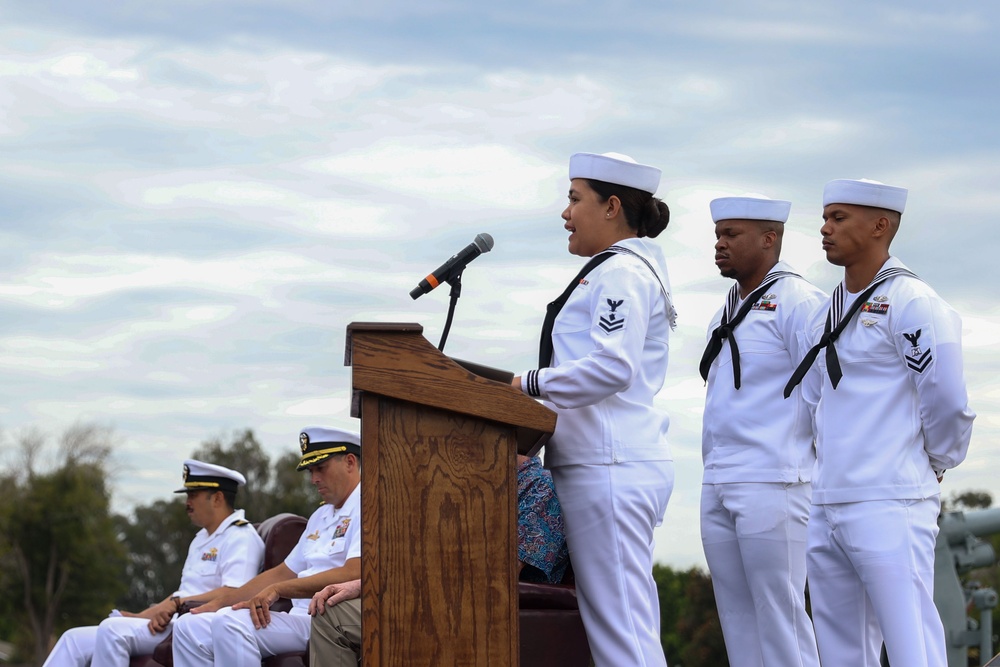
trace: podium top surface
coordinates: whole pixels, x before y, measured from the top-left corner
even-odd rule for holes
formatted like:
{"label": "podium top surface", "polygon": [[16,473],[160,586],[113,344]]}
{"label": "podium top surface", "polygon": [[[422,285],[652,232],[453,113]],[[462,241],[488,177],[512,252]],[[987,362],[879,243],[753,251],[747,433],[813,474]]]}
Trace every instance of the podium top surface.
{"label": "podium top surface", "polygon": [[374,322],[352,322],[347,327],[345,350],[345,366],[352,366],[352,351],[353,347],[352,342],[354,332],[389,332],[410,333],[423,334],[423,326],[417,323],[396,323]]}

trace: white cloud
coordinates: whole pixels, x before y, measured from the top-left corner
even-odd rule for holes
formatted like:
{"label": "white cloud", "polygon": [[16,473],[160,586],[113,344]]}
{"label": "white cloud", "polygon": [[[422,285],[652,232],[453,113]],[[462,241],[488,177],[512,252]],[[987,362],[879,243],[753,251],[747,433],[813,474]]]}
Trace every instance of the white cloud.
{"label": "white cloud", "polygon": [[319,160],[308,166],[324,173],[369,184],[388,191],[432,198],[453,206],[497,207],[518,210],[534,210],[551,201],[551,182],[557,179],[561,169],[509,147],[495,144],[469,145],[435,136],[409,136],[382,140],[371,146]]}

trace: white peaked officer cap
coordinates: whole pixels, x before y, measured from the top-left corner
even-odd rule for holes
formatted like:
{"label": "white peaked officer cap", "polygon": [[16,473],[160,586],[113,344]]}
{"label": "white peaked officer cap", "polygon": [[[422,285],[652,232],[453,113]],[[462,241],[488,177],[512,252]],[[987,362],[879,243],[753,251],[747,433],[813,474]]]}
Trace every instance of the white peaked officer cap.
{"label": "white peaked officer cap", "polygon": [[358,434],[341,429],[329,427],[306,427],[300,432],[299,443],[302,456],[295,470],[304,470],[325,460],[331,456],[338,454],[352,453],[360,457],[360,438]]}
{"label": "white peaked officer cap", "polygon": [[654,195],[660,183],[661,170],[651,166],[639,164],[631,157],[616,153],[595,154],[589,153],[576,153],[570,157],[569,174],[570,180],[577,178],[592,179],[634,188]]}
{"label": "white peaked officer cap", "polygon": [[888,185],[876,181],[865,179],[856,180],[844,179],[839,179],[828,182],[824,188],[823,207],[835,203],[866,206],[891,210],[902,214],[904,210],[908,192],[906,188]]}
{"label": "white peaked officer cap", "polygon": [[771,221],[781,223],[786,223],[791,207],[791,202],[780,200],[775,200],[759,195],[745,195],[747,196],[716,198],[709,203],[713,221],[716,223],[722,220],[748,220]]}
{"label": "white peaked officer cap", "polygon": [[203,490],[236,492],[239,486],[247,484],[244,475],[239,472],[218,465],[191,459],[184,461],[183,470],[184,487],[174,493],[183,493]]}

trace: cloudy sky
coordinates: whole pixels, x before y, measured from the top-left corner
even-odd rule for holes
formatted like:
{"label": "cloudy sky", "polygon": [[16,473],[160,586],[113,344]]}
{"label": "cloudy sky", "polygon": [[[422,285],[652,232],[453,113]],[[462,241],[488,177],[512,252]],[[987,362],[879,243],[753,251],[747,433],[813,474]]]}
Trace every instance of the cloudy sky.
{"label": "cloudy sky", "polygon": [[871,178],[911,188],[908,209],[893,251],[963,313],[969,395],[979,416],[968,461],[944,480],[944,492],[995,488],[1000,429],[997,344],[1000,309],[992,288],[1000,175],[997,72],[1000,7],[991,3],[889,2],[533,2],[242,0],[103,3],[1,0],[0,33],[0,421],[9,465],[15,438],[32,427],[55,435],[78,420],[112,426],[120,438],[116,498],[123,508],[167,495],[177,484],[181,462],[201,441],[251,427],[274,456],[296,447],[297,430],[307,424],[357,425],[347,414],[351,370],[343,366],[344,329],[350,321],[416,321],[436,344],[445,319],[446,288],[413,302],[407,294],[420,278],[483,231],[495,237],[496,248],[469,267],[447,352],[516,371],[532,367],[544,307],[576,272],[559,215],[565,202],[567,158],[574,151],[619,151],[664,169],[660,194],[673,210],[672,224],[661,237],[680,314],[666,386],[658,400],[672,415],[671,443],[678,470],[677,486],[658,539],[657,557],[674,566],[703,565],[697,518],[701,470],[699,434],[704,387],[696,371],[707,323],[729,285],[714,272],[709,200],[752,191],[793,201],[783,257],[828,291],[840,278],[823,260],[818,233],[823,183],[834,178]]}

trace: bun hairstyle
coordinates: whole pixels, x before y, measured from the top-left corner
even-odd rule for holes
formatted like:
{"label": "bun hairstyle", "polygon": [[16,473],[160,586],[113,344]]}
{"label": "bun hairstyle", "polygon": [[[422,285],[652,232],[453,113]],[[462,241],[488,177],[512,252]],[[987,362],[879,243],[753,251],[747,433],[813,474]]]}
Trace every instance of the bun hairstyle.
{"label": "bun hairstyle", "polygon": [[645,191],[627,186],[591,179],[585,179],[591,189],[597,193],[602,202],[606,201],[612,196],[617,196],[622,205],[622,209],[629,227],[635,230],[638,237],[656,238],[669,225],[670,213],[667,203]]}

